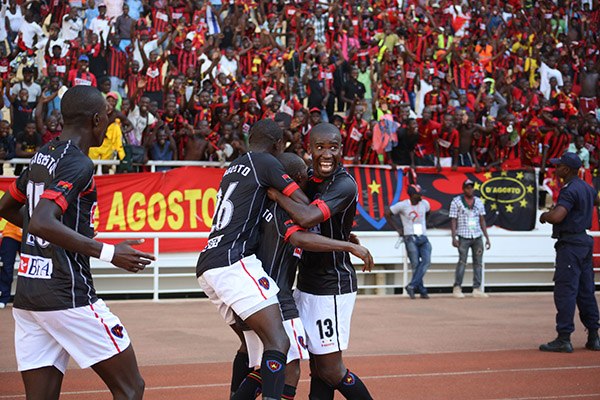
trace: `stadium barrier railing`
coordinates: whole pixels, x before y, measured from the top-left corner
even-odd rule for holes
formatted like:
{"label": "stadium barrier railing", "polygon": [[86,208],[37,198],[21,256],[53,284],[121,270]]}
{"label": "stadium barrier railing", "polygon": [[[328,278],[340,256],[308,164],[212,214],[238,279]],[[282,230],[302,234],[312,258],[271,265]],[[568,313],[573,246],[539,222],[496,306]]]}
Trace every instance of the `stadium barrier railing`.
{"label": "stadium barrier railing", "polygon": [[[99,294],[127,295],[132,294],[152,295],[153,300],[159,300],[161,294],[202,292],[196,282],[194,271],[198,252],[176,254],[160,252],[160,239],[208,238],[208,232],[162,232],[158,233],[128,232],[100,232],[96,239],[124,239],[141,238],[153,240],[153,251],[157,260],[142,273],[132,274],[115,268],[107,263],[93,259],[92,267]],[[489,228],[493,249],[485,253],[482,281],[482,287],[512,288],[517,289],[554,286],[552,280],[554,256],[553,243],[548,229],[541,231],[515,232]],[[363,243],[373,253],[376,269],[371,273],[364,273],[357,267],[359,293],[385,294],[402,292],[406,296],[404,288],[409,284],[411,273],[404,245],[393,249],[398,235],[394,232],[356,232]],[[426,277],[426,285],[431,288],[451,288],[457,259],[457,250],[451,246],[449,230],[429,230],[427,234],[433,246],[431,265]],[[181,166],[224,167],[225,163],[216,162],[164,161],[150,161],[146,164],[153,172],[157,166]],[[103,165],[118,166],[119,160],[93,160],[101,175]],[[1,162],[26,164],[30,159],[13,159]],[[528,251],[513,251],[513,243],[518,243]],[[471,277],[471,270],[467,269],[464,280],[466,287]],[[352,256],[353,264],[361,265],[361,261]],[[589,232],[591,236],[600,237],[600,232]],[[526,247],[521,244],[524,239],[532,244]]]}

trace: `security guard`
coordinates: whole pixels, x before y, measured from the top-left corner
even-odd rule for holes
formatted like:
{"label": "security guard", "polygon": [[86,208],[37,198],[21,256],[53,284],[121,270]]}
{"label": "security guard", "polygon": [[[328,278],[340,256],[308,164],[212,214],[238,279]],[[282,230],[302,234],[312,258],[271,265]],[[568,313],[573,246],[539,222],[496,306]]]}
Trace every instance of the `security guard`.
{"label": "security guard", "polygon": [[564,181],[556,206],[552,210],[541,214],[540,222],[554,224],[552,237],[558,240],[555,245],[556,252],[554,298],[557,311],[556,319],[558,336],[554,341],[539,346],[540,351],[572,353],[573,349],[570,340],[570,335],[574,330],[574,317],[576,304],[578,306],[581,320],[589,332],[585,347],[591,350],[600,351],[600,342],[598,337],[599,321],[599,312],[595,294],[594,274],[592,262],[593,240],[584,230],[591,228],[593,208],[600,205],[600,199],[593,188],[578,177],[578,171],[582,164],[580,158],[574,153],[565,153],[558,159],[550,159],[551,163],[556,165],[556,176]]}

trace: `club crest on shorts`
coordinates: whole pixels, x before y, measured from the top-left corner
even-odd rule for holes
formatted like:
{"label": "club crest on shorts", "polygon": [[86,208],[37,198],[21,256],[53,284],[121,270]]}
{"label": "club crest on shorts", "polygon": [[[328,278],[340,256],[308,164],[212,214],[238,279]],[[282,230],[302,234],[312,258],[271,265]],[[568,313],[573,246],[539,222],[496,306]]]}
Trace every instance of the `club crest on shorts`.
{"label": "club crest on shorts", "polygon": [[123,331],[124,327],[122,325],[118,324],[111,328],[111,332],[117,337],[119,338],[123,338]]}
{"label": "club crest on shorts", "polygon": [[267,366],[272,372],[276,372],[280,370],[282,366],[278,361],[272,360],[268,360],[267,362]]}
{"label": "club crest on shorts", "polygon": [[349,385],[347,386],[354,385],[355,381],[354,375],[351,373],[349,371],[345,379],[344,380],[344,385]]}
{"label": "club crest on shorts", "polygon": [[298,341],[302,348],[305,349],[307,348],[305,341],[303,336],[299,336],[298,339]]}
{"label": "club crest on shorts", "polygon": [[269,281],[266,277],[263,277],[259,279],[258,282],[265,290],[269,290],[270,286],[270,282]]}

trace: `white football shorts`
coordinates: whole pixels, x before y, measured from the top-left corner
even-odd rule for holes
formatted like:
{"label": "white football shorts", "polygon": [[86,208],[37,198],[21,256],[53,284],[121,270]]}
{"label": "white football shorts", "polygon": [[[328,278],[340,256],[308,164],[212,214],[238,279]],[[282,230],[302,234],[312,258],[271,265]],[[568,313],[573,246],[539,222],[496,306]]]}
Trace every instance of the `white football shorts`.
{"label": "white football shorts", "polygon": [[[306,336],[303,324],[300,318],[290,319],[282,322],[286,332],[290,341],[290,347],[287,354],[287,363],[298,359],[303,360],[309,360],[309,355],[306,343]],[[249,359],[249,368],[260,367],[264,350],[264,347],[258,335],[253,330],[243,331],[247,347]]]}
{"label": "white football shorts", "polygon": [[231,325],[235,323],[233,311],[243,320],[272,304],[278,304],[277,295],[279,289],[275,281],[265,272],[259,259],[255,255],[251,255],[229,266],[215,268],[205,271],[198,279],[199,285],[208,297],[217,307],[227,324]]}
{"label": "white football shorts", "polygon": [[307,337],[307,346],[310,353],[317,355],[328,354],[348,349],[351,319],[357,292],[339,295],[315,295],[303,292],[297,289],[294,292],[294,297],[299,313],[304,325]]}
{"label": "white football shorts", "polygon": [[13,308],[13,314],[15,321],[15,349],[19,371],[25,371],[44,367],[53,366],[65,373],[70,355],[81,368],[86,368],[108,359],[128,348],[131,342],[128,334],[118,317],[113,315],[102,299],[91,305],[62,310],[50,311],[31,311]]}

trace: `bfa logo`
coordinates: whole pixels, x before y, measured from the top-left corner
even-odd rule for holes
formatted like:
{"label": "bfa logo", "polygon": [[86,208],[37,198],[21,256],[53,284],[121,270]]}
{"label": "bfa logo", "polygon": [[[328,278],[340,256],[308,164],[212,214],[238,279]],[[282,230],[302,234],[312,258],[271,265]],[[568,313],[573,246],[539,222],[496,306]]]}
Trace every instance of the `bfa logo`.
{"label": "bfa logo", "polygon": [[355,381],[355,379],[354,375],[350,372],[349,371],[343,382],[343,384],[348,386],[353,385],[354,385]]}
{"label": "bfa logo", "polygon": [[403,184],[403,175],[401,170],[393,171],[389,169],[369,167],[352,167],[347,169],[354,177],[357,183],[358,193],[358,198],[357,211],[371,226],[377,230],[381,230],[387,222],[384,216],[385,209],[391,205],[399,201]]}

